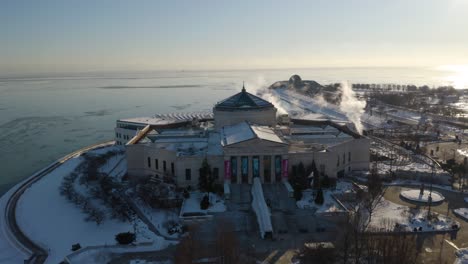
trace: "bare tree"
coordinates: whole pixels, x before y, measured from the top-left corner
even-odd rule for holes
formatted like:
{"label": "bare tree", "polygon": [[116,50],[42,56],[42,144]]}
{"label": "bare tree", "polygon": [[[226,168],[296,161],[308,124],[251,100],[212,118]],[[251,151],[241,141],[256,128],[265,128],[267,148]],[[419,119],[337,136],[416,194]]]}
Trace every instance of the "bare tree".
{"label": "bare tree", "polygon": [[225,220],[221,220],[217,222],[216,231],[216,240],[217,250],[219,257],[223,260],[222,263],[227,264],[234,264],[239,263],[240,259],[239,260],[240,252],[239,241],[233,225],[231,222]]}

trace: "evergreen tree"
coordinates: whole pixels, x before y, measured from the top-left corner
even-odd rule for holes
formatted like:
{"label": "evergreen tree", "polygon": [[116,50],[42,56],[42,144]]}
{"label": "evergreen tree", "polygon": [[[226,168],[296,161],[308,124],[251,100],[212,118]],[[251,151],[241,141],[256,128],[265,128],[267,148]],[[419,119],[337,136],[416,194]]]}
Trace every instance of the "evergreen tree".
{"label": "evergreen tree", "polygon": [[306,189],[307,189],[308,185],[308,175],[307,175],[305,167],[303,163],[301,161],[298,166],[298,175],[297,184],[299,185],[299,189],[303,190]]}
{"label": "evergreen tree", "polygon": [[314,189],[318,189],[320,186],[320,175],[315,163],[314,159],[312,162],[311,169],[311,170],[313,174],[313,187]]}
{"label": "evergreen tree", "polygon": [[200,208],[203,210],[209,209],[208,208],[210,204],[208,195],[205,195],[202,199],[200,203]]}
{"label": "evergreen tree", "polygon": [[317,194],[315,198],[315,201],[314,202],[319,205],[322,205],[324,203],[324,199],[323,192],[321,188],[319,188],[317,192]]}
{"label": "evergreen tree", "polygon": [[201,191],[206,192],[213,192],[214,190],[214,184],[215,180],[211,170],[211,168],[206,158],[205,158],[202,163],[201,167],[199,170],[199,181],[198,186]]}

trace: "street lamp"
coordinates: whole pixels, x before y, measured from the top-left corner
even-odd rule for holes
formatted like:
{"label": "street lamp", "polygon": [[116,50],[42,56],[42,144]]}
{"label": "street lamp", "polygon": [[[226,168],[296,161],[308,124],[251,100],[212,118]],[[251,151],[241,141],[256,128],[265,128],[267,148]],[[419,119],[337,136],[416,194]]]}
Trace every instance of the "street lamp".
{"label": "street lamp", "polygon": [[432,167],[432,168],[430,184],[430,193],[428,199],[429,206],[428,213],[428,218],[429,220],[431,216],[430,215],[431,211],[432,197],[432,190],[433,178],[435,167],[434,161],[431,167]]}

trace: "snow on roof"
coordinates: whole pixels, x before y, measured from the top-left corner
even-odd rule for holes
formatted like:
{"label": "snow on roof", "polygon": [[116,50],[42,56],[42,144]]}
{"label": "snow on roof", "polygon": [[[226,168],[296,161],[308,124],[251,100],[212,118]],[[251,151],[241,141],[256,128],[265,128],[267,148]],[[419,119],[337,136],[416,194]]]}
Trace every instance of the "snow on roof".
{"label": "snow on roof", "polygon": [[214,114],[210,111],[203,111],[201,112],[178,113],[158,114],[154,115],[156,116],[148,117],[140,117],[123,119],[117,120],[120,122],[126,122],[140,124],[161,125],[165,125],[183,121],[189,121],[195,119],[212,119]]}
{"label": "snow on roof", "polygon": [[263,126],[251,125],[251,127],[254,132],[257,136],[259,138],[265,140],[271,141],[273,142],[284,143],[278,136],[273,129],[269,128],[271,127]]}
{"label": "snow on roof", "polygon": [[265,126],[252,125],[246,122],[242,122],[235,125],[223,127],[222,132],[222,146],[234,144],[248,140],[256,138],[269,141],[280,143],[286,143],[282,140],[281,140],[272,128]]}
{"label": "snow on roof", "polygon": [[224,126],[222,129],[222,145],[229,145],[237,143],[255,138],[255,134],[248,123],[244,122],[242,122],[235,125],[228,126]]}

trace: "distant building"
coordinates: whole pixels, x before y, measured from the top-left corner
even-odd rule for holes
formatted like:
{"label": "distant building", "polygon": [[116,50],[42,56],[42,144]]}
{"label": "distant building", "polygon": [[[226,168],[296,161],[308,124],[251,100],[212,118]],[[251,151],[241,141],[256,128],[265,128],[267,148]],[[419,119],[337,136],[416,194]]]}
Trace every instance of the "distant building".
{"label": "distant building", "polygon": [[129,176],[134,179],[138,178],[151,177],[174,181],[179,186],[189,186],[196,187],[198,183],[199,171],[202,161],[206,158],[219,182],[242,183],[252,183],[254,177],[259,177],[263,183],[274,183],[287,179],[292,168],[302,162],[306,167],[314,160],[320,173],[332,177],[340,177],[353,171],[369,170],[369,139],[353,132],[345,126],[328,121],[300,120],[280,116],[281,122],[277,122],[276,115],[277,111],[273,104],[249,93],[243,88],[241,92],[222,101],[214,106],[213,113],[198,113],[174,115],[161,115],[149,118],[143,118],[118,120],[115,131],[117,144],[126,144]]}

